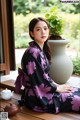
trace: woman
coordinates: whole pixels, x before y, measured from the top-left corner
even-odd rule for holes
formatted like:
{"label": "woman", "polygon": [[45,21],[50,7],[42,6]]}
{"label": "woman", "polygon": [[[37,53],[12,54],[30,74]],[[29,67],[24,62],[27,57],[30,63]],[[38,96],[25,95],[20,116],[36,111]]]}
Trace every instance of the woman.
{"label": "woman", "polygon": [[25,52],[22,58],[21,65],[22,68],[20,69],[19,67],[19,74],[16,80],[15,84],[16,92],[20,92],[21,87],[24,86],[24,90],[20,101],[19,102],[20,105],[24,105],[33,110],[39,112],[55,113],[64,112],[74,111],[75,112],[80,113],[80,89],[78,88],[73,88],[67,85],[60,85],[54,82],[51,78],[49,74],[50,66],[50,62],[51,58],[50,53],[48,42],[49,32],[49,26],[47,22],[42,18],[39,17],[37,18],[32,19],[29,25],[29,32],[30,36],[33,40],[34,41],[30,42],[29,47]]}

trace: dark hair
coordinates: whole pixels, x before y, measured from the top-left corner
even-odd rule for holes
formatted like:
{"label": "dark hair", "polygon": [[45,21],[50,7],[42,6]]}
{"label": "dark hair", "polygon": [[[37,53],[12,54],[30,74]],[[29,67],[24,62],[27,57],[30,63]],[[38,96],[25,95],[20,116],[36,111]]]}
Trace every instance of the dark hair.
{"label": "dark hair", "polygon": [[[29,33],[30,37],[34,40],[35,39],[31,36],[30,32],[33,32],[35,25],[40,21],[44,21],[47,25],[49,29],[49,24],[48,23],[44,18],[38,17],[36,18],[34,18],[30,21],[29,26]],[[51,56],[49,44],[47,39],[44,44],[44,45],[43,49],[50,63],[51,59]]]}

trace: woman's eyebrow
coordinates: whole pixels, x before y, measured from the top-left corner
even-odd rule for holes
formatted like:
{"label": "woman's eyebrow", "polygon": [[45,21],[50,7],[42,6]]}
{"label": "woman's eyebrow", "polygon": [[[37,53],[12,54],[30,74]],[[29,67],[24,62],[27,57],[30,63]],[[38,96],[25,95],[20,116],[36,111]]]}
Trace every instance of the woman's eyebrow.
{"label": "woman's eyebrow", "polygon": [[[42,28],[40,27],[35,27],[38,28]],[[46,27],[48,26],[44,26],[42,27]]]}
{"label": "woman's eyebrow", "polygon": [[40,27],[35,27],[38,28],[42,28]]}

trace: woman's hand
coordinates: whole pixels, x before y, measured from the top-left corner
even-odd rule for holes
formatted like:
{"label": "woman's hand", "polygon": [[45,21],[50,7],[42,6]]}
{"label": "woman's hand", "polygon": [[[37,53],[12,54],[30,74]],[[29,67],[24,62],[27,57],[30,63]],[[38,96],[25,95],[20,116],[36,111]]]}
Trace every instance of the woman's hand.
{"label": "woman's hand", "polygon": [[62,85],[58,85],[57,88],[56,92],[62,93],[63,92],[67,92],[68,93],[72,91],[72,87],[68,85],[64,85],[66,84]]}

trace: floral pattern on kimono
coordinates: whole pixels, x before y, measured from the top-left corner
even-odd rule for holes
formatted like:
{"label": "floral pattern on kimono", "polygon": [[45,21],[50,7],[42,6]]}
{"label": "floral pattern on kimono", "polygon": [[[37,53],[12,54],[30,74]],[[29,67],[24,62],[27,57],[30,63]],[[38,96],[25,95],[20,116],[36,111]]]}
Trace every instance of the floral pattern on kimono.
{"label": "floral pattern on kimono", "polygon": [[58,83],[57,85],[51,78],[49,74],[50,66],[46,56],[44,52],[38,45],[36,42],[31,42],[29,47],[25,52],[23,55],[21,64],[22,66],[22,68],[19,68],[18,73],[17,80],[16,78],[15,86],[16,92],[19,92],[22,86],[24,86],[24,90],[20,101],[19,102],[20,105],[25,105],[29,108],[35,111],[40,112],[56,113],[68,111],[74,111],[80,113],[80,88],[73,88],[73,90],[69,93],[60,93],[56,92],[57,87]]}

